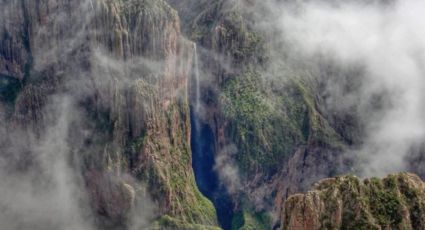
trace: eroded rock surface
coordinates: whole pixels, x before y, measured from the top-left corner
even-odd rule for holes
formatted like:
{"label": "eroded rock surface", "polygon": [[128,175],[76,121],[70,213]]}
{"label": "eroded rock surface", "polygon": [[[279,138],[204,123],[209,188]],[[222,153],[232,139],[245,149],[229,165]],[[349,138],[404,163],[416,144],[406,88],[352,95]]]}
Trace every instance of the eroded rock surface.
{"label": "eroded rock surface", "polygon": [[408,173],[391,174],[383,179],[373,178],[361,180],[353,176],[343,176],[322,180],[315,185],[313,189],[304,194],[298,194],[291,196],[285,201],[281,218],[281,229],[304,229],[308,230],[321,229],[423,229],[425,222],[425,184],[418,176]]}

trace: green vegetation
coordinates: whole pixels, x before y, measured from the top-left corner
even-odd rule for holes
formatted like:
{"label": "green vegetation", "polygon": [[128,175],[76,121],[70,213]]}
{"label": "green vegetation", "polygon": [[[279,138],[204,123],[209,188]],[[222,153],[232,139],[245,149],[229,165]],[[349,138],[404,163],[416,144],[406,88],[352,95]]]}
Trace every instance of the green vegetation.
{"label": "green vegetation", "polygon": [[249,174],[254,170],[261,169],[266,175],[270,175],[277,171],[284,161],[295,152],[296,148],[311,142],[334,148],[342,148],[341,138],[329,125],[316,108],[312,91],[307,86],[308,84],[299,80],[292,80],[271,85],[266,85],[257,71],[247,70],[240,75],[228,79],[222,83],[222,93],[220,97],[220,102],[224,116],[231,122],[226,134],[237,143],[239,150],[237,161],[243,173]]}
{"label": "green vegetation", "polygon": [[232,222],[232,229],[235,230],[266,230],[271,229],[271,222],[272,222],[271,218],[268,213],[263,212],[257,213],[252,214],[245,210],[235,215]]}
{"label": "green vegetation", "polygon": [[[364,192],[369,209],[368,211],[378,225],[385,227],[398,228],[402,224],[403,218],[403,212],[405,203],[398,190],[398,186],[395,175],[391,175],[381,180],[377,178],[372,178],[368,180],[365,180],[364,185],[365,185]],[[402,176],[401,174],[398,176]]]}
{"label": "green vegetation", "polygon": [[272,106],[268,101],[265,94],[261,90],[261,86],[262,84],[261,79],[258,73],[251,71],[246,71],[244,75],[233,78],[225,82],[223,89],[224,95],[220,98],[223,105],[223,111],[225,116],[239,121],[239,128],[242,139],[245,139],[247,134],[251,131],[257,131],[263,127],[271,115],[272,113]]}
{"label": "green vegetation", "polygon": [[243,68],[249,66],[253,66],[257,64],[263,65],[267,62],[267,58],[265,44],[263,37],[260,33],[255,32],[248,24],[249,18],[243,14],[236,4],[226,1],[219,0],[210,2],[200,10],[200,14],[194,18],[189,30],[189,36],[192,40],[207,44],[214,50],[227,57],[231,57],[231,62],[237,67]]}
{"label": "green vegetation", "polygon": [[259,74],[253,71],[246,71],[244,74],[230,79],[223,83],[223,92],[220,99],[224,116],[231,121],[230,125],[227,131],[227,135],[231,137],[236,143],[239,149],[239,154],[236,156],[239,166],[244,173],[251,173],[251,170],[259,167],[266,169],[271,173],[277,170],[277,165],[288,152],[293,149],[289,149],[294,141],[285,131],[283,124],[266,94],[262,89],[262,83]]}
{"label": "green vegetation", "polygon": [[[292,120],[298,121],[298,127],[302,132],[305,138],[325,146],[336,148],[342,148],[341,138],[329,124],[327,121],[318,110],[316,104],[314,94],[314,89],[310,86],[313,84],[301,79],[294,78],[287,83],[288,84],[287,89],[292,90],[292,94],[285,97],[287,104],[284,106],[290,111],[290,119]],[[302,112],[306,113],[301,125],[300,119]]]}
{"label": "green vegetation", "polygon": [[215,209],[212,203],[200,193],[196,185],[191,167],[191,154],[187,134],[187,130],[190,124],[188,103],[183,100],[178,100],[170,103],[164,111],[156,115],[156,120],[161,126],[166,128],[160,132],[154,132],[148,130],[145,137],[141,140],[137,141],[133,144],[133,148],[146,155],[150,156],[150,162],[147,167],[138,171],[138,178],[147,183],[154,200],[158,200],[161,206],[166,206],[168,210],[164,213],[179,220],[179,223],[189,226],[200,227],[194,224],[210,225],[213,226],[217,225],[217,218]]}
{"label": "green vegetation", "polygon": [[218,42],[226,46],[226,49],[230,55],[234,58],[235,63],[243,63],[249,65],[257,63],[263,63],[266,61],[266,57],[265,53],[264,42],[260,34],[255,32],[247,26],[246,20],[243,16],[239,11],[235,10],[236,11],[231,11],[224,15],[222,17],[216,34]]}
{"label": "green vegetation", "polygon": [[412,186],[408,176],[404,175],[398,177],[398,182],[400,191],[410,212],[410,219],[413,226],[423,226],[425,223],[425,201],[423,197],[424,193],[417,187]]}
{"label": "green vegetation", "polygon": [[177,229],[182,230],[220,230],[220,228],[213,226],[204,225],[196,224],[191,224],[174,218],[167,215],[165,215],[161,217],[156,221],[155,221],[149,229],[154,230],[168,230],[166,229],[173,230]]}
{"label": "green vegetation", "polygon": [[400,173],[391,175],[383,179],[373,178],[367,179],[362,182],[357,177],[351,176],[343,176],[325,180],[316,185],[315,189],[305,195],[306,197],[292,200],[288,198],[288,202],[297,202],[301,199],[311,200],[316,198],[313,194],[319,195],[320,201],[315,200],[315,204],[323,203],[323,209],[315,206],[306,207],[307,210],[312,209],[316,212],[320,213],[319,219],[321,226],[328,229],[417,229],[425,224],[424,218],[425,204],[421,197],[424,193],[423,187],[423,183],[420,178],[412,174]]}
{"label": "green vegetation", "polygon": [[384,226],[396,226],[401,223],[402,219],[402,202],[401,198],[397,195],[397,186],[394,182],[394,178],[389,177],[383,182],[379,180],[374,179],[370,181],[368,188],[369,188],[369,201],[372,213],[376,219],[379,225]]}

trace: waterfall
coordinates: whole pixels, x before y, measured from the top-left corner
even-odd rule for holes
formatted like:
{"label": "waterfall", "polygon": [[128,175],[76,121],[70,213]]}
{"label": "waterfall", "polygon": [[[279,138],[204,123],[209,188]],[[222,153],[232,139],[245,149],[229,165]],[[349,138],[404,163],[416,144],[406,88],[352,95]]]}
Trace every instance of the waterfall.
{"label": "waterfall", "polygon": [[190,86],[191,106],[190,116],[191,126],[191,139],[192,161],[192,165],[194,172],[197,186],[202,194],[212,201],[216,209],[218,220],[222,228],[225,230],[231,229],[231,221],[233,217],[233,210],[234,204],[226,189],[220,184],[218,173],[214,170],[215,160],[215,150],[214,133],[210,126],[202,120],[201,90],[200,89],[201,84],[200,79],[199,61],[196,42],[193,47],[194,51],[193,58],[193,66]]}
{"label": "waterfall", "polygon": [[195,42],[194,45],[194,66],[195,88],[196,86],[195,95],[195,105],[194,103],[195,108],[195,112],[198,116],[199,115],[200,105],[200,77],[199,68],[198,57],[197,46]]}

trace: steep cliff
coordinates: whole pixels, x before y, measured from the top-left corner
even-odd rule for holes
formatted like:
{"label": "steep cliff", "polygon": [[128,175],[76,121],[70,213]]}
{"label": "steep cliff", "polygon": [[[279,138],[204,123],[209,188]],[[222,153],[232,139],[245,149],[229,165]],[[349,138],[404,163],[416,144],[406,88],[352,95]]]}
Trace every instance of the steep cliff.
{"label": "steep cliff", "polygon": [[328,229],[423,229],[425,222],[425,204],[424,200],[425,190],[425,183],[416,175],[407,173],[392,174],[382,179],[374,178],[362,180],[352,176],[343,176],[329,179],[325,179],[317,183],[314,188],[305,194],[299,194],[289,197],[284,204],[283,212],[281,218],[281,229]]}
{"label": "steep cliff", "polygon": [[[382,180],[370,179],[363,181],[348,176],[322,181],[305,195],[291,195],[308,190],[317,180],[355,171],[355,156],[346,155],[363,140],[363,125],[355,105],[344,112],[328,107],[328,82],[338,81],[341,91],[348,94],[360,87],[357,82],[345,81],[362,75],[362,68],[340,66],[324,59],[300,61],[292,49],[268,20],[275,20],[262,5],[249,0],[0,0],[0,179],[14,186],[0,186],[0,193],[8,193],[7,199],[0,198],[0,223],[12,219],[6,229],[59,229],[74,220],[73,211],[62,213],[63,200],[74,201],[82,218],[99,229],[218,229],[218,225],[224,229],[270,229],[274,226],[286,229],[351,228],[360,224],[366,229],[393,229],[423,226],[422,181],[410,174],[393,175]],[[24,212],[60,213],[60,221],[49,222],[50,218],[24,220],[20,214]],[[30,202],[45,192],[42,201],[32,205],[29,212],[22,203],[12,204],[8,201],[28,197],[25,192],[14,190],[30,190]],[[419,147],[411,160],[413,169],[422,173],[423,147]],[[369,106],[379,108],[381,94]],[[41,205],[50,207],[39,211]],[[87,229],[79,226],[73,229]]]}
{"label": "steep cliff", "polygon": [[[192,68],[193,44],[184,40],[180,34],[179,16],[165,1],[135,0],[112,1],[108,0],[67,1],[29,0],[15,1],[1,1],[0,84],[2,125],[10,132],[20,130],[42,140],[52,115],[45,108],[56,98],[71,98],[73,110],[78,111],[78,120],[68,132],[71,158],[78,160],[71,165],[77,172],[81,170],[95,216],[95,223],[103,228],[120,228],[129,225],[130,215],[139,215],[135,207],[147,197],[153,200],[153,207],[141,207],[142,210],[155,209],[154,219],[164,215],[169,219],[156,223],[177,223],[181,226],[195,224],[200,228],[204,225],[217,225],[214,206],[197,190],[191,165],[189,104],[187,90],[188,78]],[[2,149],[5,156],[7,151],[13,154],[8,141],[13,136],[2,136]]]}
{"label": "steep cliff", "polygon": [[[320,84],[312,79],[309,72],[297,72],[289,69],[285,57],[280,67],[276,66],[272,42],[271,35],[257,26],[255,22],[263,22],[264,18],[260,18],[257,11],[262,6],[251,1],[175,1],[169,1],[183,17],[183,32],[202,47],[200,53],[202,68],[201,88],[204,93],[202,97],[203,111],[198,115],[201,122],[211,130],[213,137],[211,151],[215,158],[215,170],[233,201],[233,209],[236,214],[232,225],[232,220],[225,220],[226,224],[225,229],[238,229],[244,227],[244,223],[254,219],[260,223],[267,222],[269,218],[262,218],[264,213],[276,209],[279,213],[280,205],[290,194],[305,190],[318,179],[349,171],[350,162],[343,159],[342,153],[347,142],[341,131],[337,129],[331,117],[323,112],[323,103],[319,88]],[[288,52],[283,48],[280,52],[283,56]],[[261,225],[270,227],[270,222]],[[227,213],[224,218],[232,219]],[[215,204],[222,203],[216,198]]]}

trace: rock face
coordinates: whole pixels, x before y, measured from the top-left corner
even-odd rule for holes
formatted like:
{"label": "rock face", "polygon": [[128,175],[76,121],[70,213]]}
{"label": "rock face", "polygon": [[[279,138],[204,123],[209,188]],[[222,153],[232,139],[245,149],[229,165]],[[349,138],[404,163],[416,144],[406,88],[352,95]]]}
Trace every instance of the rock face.
{"label": "rock face", "polygon": [[[304,191],[317,180],[348,171],[350,163],[343,158],[343,147],[347,142],[324,112],[317,84],[301,73],[302,77],[284,75],[285,69],[269,70],[273,68],[272,51],[268,50],[269,37],[255,26],[256,20],[263,21],[253,11],[262,7],[251,1],[217,1],[169,0],[170,4],[178,10],[183,19],[183,30],[188,37],[195,41],[207,51],[200,54],[203,75],[201,83],[204,113],[199,115],[202,122],[213,134],[212,151],[216,160],[216,170],[233,200],[233,207],[237,223],[239,217],[261,217],[264,211],[280,210],[280,206],[288,196],[294,193]],[[239,226],[234,223],[235,229],[244,228],[243,224]]]}
{"label": "rock face", "polygon": [[[122,196],[122,184],[132,186],[136,194],[144,192],[137,183],[145,184],[166,224],[175,219],[178,224],[185,223],[216,224],[214,207],[197,190],[191,167],[189,94],[187,86],[192,64],[193,44],[181,38],[179,15],[165,1],[141,0],[123,0],[25,1],[2,1],[2,32],[0,51],[0,96],[3,102],[0,106],[0,112],[11,125],[43,135],[43,128],[50,123],[43,111],[50,99],[60,93],[71,95],[84,117],[81,121],[83,129],[72,132],[78,143],[76,147],[84,162],[83,173],[94,209],[111,228],[124,223],[130,206]],[[288,195],[305,190],[313,181],[336,173],[344,163],[339,155],[341,138],[321,112],[313,84],[297,79],[287,82],[274,82],[271,86],[262,81],[261,73],[268,68],[269,55],[265,46],[266,38],[249,24],[255,18],[233,1],[179,1],[169,0],[170,4],[177,9],[183,19],[182,29],[187,37],[197,42],[203,78],[201,85],[203,114],[199,114],[201,122],[211,131],[211,142],[213,157],[216,161],[210,170],[216,170],[221,182],[211,196],[217,207],[221,206],[226,229],[243,227],[244,220],[232,224],[233,212],[242,218],[252,217],[258,226],[269,226],[267,218],[259,218],[262,212],[276,209],[279,213],[281,205]],[[229,193],[231,200],[230,205],[222,205],[221,193]],[[338,162],[334,168],[314,164],[318,160],[325,165],[329,161]],[[107,201],[124,204],[111,205]],[[104,186],[111,189],[98,189]]]}
{"label": "rock face", "polygon": [[425,184],[417,175],[406,173],[395,174],[390,175],[383,179],[374,178],[362,180],[352,176],[343,176],[329,179],[325,179],[317,183],[314,188],[305,194],[299,194],[291,196],[285,201],[281,218],[281,229],[307,229],[311,230],[318,229],[423,229],[425,226]]}
{"label": "rock face", "polygon": [[[343,155],[345,148],[360,141],[361,125],[351,113],[341,114],[326,108],[323,82],[312,81],[309,71],[291,72],[284,66],[276,69],[268,35],[255,26],[258,17],[250,7],[255,7],[255,1],[249,0],[29,0],[0,0],[0,166],[6,166],[6,171],[28,176],[56,164],[37,157],[47,150],[59,155],[48,137],[67,126],[57,145],[63,146],[66,161],[84,192],[94,224],[99,229],[151,228],[156,229],[216,229],[219,221],[224,229],[271,229],[273,223],[268,213],[276,212],[278,225],[285,229],[353,228],[360,225],[367,229],[423,228],[423,184],[417,177],[409,174],[392,175],[382,180],[369,179],[362,182],[352,177],[340,177],[323,181],[305,195],[291,195],[308,190],[315,181],[338,174],[350,172],[352,162]],[[194,90],[190,81],[195,50],[198,50],[201,80],[200,87],[201,113],[193,114],[199,122],[199,139],[205,142],[197,153],[208,154],[208,164],[195,166],[206,185],[203,189],[215,206],[199,192],[192,167],[190,107]],[[413,159],[413,167],[423,175],[421,164]],[[136,227],[131,225],[141,219],[143,223]],[[421,147],[416,157],[422,160]],[[148,216],[146,221],[144,212],[151,209]],[[63,122],[67,125],[51,125]],[[197,44],[186,40],[183,35]]]}
{"label": "rock face", "polygon": [[[184,40],[180,34],[180,22],[176,11],[162,0],[80,0],[76,1],[30,0],[16,1],[0,1],[0,102],[1,121],[8,133],[18,129],[36,139],[44,139],[45,131],[54,115],[47,107],[57,98],[70,98],[73,110],[78,114],[76,120],[69,133],[71,158],[79,159],[71,165],[76,170],[81,171],[97,224],[103,229],[125,227],[137,201],[149,196],[154,204],[155,218],[167,216],[181,224],[216,225],[216,214],[213,205],[200,194],[196,186],[191,166],[190,127],[187,85],[192,66],[193,43]],[[11,134],[1,137],[3,155],[14,155],[10,147]],[[25,143],[25,136],[21,136],[21,141]]]}

